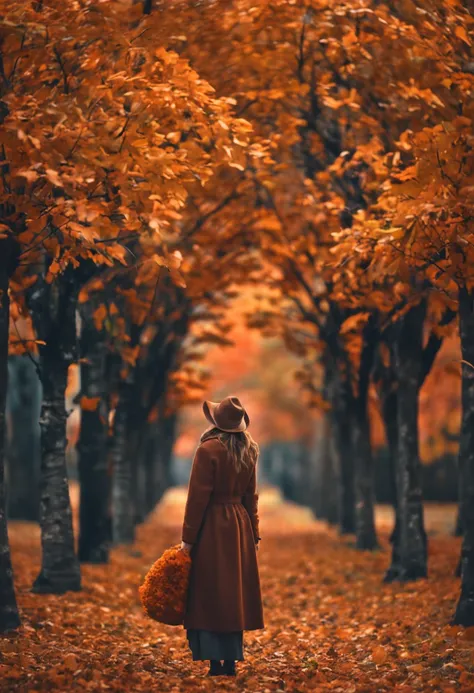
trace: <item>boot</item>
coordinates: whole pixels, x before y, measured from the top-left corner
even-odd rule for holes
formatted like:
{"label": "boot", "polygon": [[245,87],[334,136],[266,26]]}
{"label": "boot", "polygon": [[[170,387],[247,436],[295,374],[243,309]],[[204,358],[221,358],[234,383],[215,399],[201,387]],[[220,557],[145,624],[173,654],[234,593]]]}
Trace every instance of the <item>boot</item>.
{"label": "boot", "polygon": [[222,666],[223,674],[225,675],[232,676],[236,676],[236,670],[235,661],[233,660],[224,660],[223,667]]}
{"label": "boot", "polygon": [[222,666],[220,661],[216,660],[210,660],[210,668],[208,674],[208,676],[218,676],[223,674]]}

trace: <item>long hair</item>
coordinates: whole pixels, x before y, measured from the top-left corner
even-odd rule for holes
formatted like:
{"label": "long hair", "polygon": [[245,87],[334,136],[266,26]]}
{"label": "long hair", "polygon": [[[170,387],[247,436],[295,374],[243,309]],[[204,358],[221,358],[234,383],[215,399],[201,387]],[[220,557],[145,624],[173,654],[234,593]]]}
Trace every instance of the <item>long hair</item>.
{"label": "long hair", "polygon": [[231,461],[235,468],[238,472],[247,467],[256,464],[259,453],[259,447],[248,431],[236,432],[233,433],[225,432],[215,426],[203,432],[200,441],[202,443],[211,438],[218,438],[227,450]]}

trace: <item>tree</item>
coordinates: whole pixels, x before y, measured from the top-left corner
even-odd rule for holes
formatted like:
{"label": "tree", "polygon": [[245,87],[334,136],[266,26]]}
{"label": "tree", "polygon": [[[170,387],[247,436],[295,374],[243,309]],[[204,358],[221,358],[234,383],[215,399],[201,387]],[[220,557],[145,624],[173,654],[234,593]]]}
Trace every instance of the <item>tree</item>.
{"label": "tree", "polygon": [[165,265],[167,252],[159,231],[184,204],[187,184],[197,179],[202,183],[210,178],[214,166],[231,157],[241,132],[243,143],[248,126],[231,117],[228,104],[212,95],[212,89],[178,55],[158,47],[150,51],[143,44],[144,27],[131,26],[136,18],[123,12],[121,4],[73,3],[65,17],[61,4],[54,1],[29,5],[12,2],[2,20],[4,88],[2,93],[5,115],[2,142],[9,169],[3,183],[11,207],[10,226],[22,219],[24,226],[18,235],[24,262],[13,284],[18,300],[26,299],[39,340],[39,365],[43,384],[41,514],[44,565],[35,587],[46,592],[79,587],[79,572],[75,556],[64,458],[65,422],[64,393],[68,367],[75,359],[75,314],[78,292],[96,273],[130,258],[126,245],[131,239],[143,239],[142,248],[155,247],[148,260]]}
{"label": "tree", "polygon": [[[40,441],[39,418],[41,399],[41,385],[35,365],[29,354],[14,353],[9,356],[8,368],[9,372],[9,386],[7,396],[7,415],[8,423],[7,450],[7,498],[8,514],[10,518],[32,521],[38,521],[39,511],[39,499],[38,495],[40,458]],[[31,342],[26,346],[31,349]]]}
{"label": "tree", "polygon": [[79,438],[76,446],[78,453],[78,467],[81,493],[80,498],[80,526],[78,556],[81,562],[103,563],[108,561],[108,549],[111,539],[110,497],[111,477],[108,465],[107,445],[108,441],[108,422],[110,403],[108,399],[107,358],[107,344],[103,329],[97,329],[94,320],[94,311],[98,309],[97,302],[91,298],[81,305],[80,366],[80,396],[81,418]]}
{"label": "tree", "polygon": [[[7,388],[8,366],[9,318],[9,307],[10,301],[8,292],[9,278],[16,268],[19,254],[19,247],[10,231],[10,227],[2,222],[0,234],[0,632],[4,632],[19,626],[20,622],[14,590],[13,576],[8,539],[4,473],[5,437],[5,409]],[[3,217],[6,211],[3,203],[0,209]]]}
{"label": "tree", "polygon": [[[437,98],[441,102],[445,119],[444,124],[427,126],[412,133],[407,132],[399,140],[399,151],[392,157],[395,163],[391,181],[387,183],[385,194],[379,199],[376,222],[363,230],[363,221],[357,229],[366,242],[368,237],[376,238],[372,264],[374,271],[401,277],[400,290],[410,297],[412,310],[423,310],[423,295],[431,294],[430,304],[437,315],[434,338],[443,336],[452,329],[446,316],[453,311],[458,311],[463,359],[471,363],[472,336],[469,325],[472,275],[470,253],[469,209],[472,203],[469,183],[472,173],[471,110],[469,96],[472,92],[473,81],[468,66],[472,47],[468,33],[473,21],[463,7],[457,4],[450,9],[449,30],[443,33],[443,59],[439,53],[439,40],[425,27],[422,34],[424,55],[438,56],[436,64],[441,73],[449,70],[441,80]],[[470,503],[469,488],[472,444],[471,433],[470,371],[468,365],[464,364],[462,377],[463,397],[463,418],[460,449],[460,467],[463,478],[464,508]],[[466,625],[472,623],[471,597],[472,593],[472,542],[467,520],[463,554],[463,589],[455,620]],[[408,474],[409,495],[417,487]],[[432,18],[434,24],[447,19],[439,13]],[[414,538],[418,522],[407,524]],[[413,389],[416,383],[412,373]]]}

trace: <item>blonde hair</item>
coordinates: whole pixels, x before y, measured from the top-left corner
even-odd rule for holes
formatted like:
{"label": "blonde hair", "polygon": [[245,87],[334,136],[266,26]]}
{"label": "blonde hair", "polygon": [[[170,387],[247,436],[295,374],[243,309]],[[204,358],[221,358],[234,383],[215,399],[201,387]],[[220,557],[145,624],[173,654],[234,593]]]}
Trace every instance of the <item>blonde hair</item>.
{"label": "blonde hair", "polygon": [[259,453],[259,447],[248,431],[236,432],[231,433],[223,431],[215,426],[203,432],[200,441],[202,443],[212,438],[218,438],[222,444],[226,447],[231,461],[238,472],[247,467],[256,464]]}

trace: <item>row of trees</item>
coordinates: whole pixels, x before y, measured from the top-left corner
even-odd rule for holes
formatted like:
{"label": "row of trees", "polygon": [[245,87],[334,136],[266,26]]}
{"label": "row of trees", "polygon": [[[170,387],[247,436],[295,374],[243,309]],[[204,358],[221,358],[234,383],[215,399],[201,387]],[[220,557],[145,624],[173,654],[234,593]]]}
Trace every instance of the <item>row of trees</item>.
{"label": "row of trees", "polygon": [[[358,548],[375,549],[373,470],[368,400],[371,389],[378,391],[390,449],[396,492],[396,522],[389,579],[410,580],[427,575],[418,442],[418,396],[444,337],[455,329],[459,315],[463,360],[463,417],[460,457],[463,531],[462,590],[455,621],[474,624],[473,411],[473,289],[469,207],[472,193],[472,19],[468,8],[458,0],[306,2],[230,0],[214,3],[73,2],[66,17],[56,0],[12,4],[2,14],[2,179],[5,201],[0,222],[1,348],[7,353],[9,296],[14,299],[14,314],[28,314],[42,384],[40,517],[44,563],[34,589],[49,591],[80,588],[80,571],[74,548],[64,460],[65,420],[64,395],[69,364],[80,359],[82,388],[79,463],[81,486],[81,560],[107,560],[107,525],[111,523],[117,541],[131,541],[138,512],[155,504],[162,486],[153,480],[170,456],[158,431],[173,429],[175,411],[199,386],[200,344],[227,342],[223,310],[237,286],[249,281],[265,286],[265,300],[248,320],[266,334],[278,334],[304,362],[299,377],[313,405],[324,408],[329,484],[338,475],[338,519],[342,532],[355,533]],[[1,628],[18,624],[7,545],[4,509],[0,511]],[[0,378],[1,405],[6,399],[6,364]],[[83,324],[76,350],[76,313]]]}
{"label": "row of trees", "polygon": [[243,222],[253,229],[264,268],[260,278],[276,296],[249,320],[268,334],[281,334],[289,347],[306,360],[300,377],[317,403],[329,403],[327,430],[339,471],[339,520],[342,532],[355,533],[358,548],[372,549],[378,546],[374,521],[373,466],[367,396],[373,387],[378,393],[390,449],[396,493],[396,524],[393,536],[393,556],[386,580],[409,580],[427,576],[427,543],[424,529],[420,477],[418,414],[419,391],[432,367],[444,337],[460,327],[463,361],[462,373],[463,407],[459,466],[461,477],[460,519],[464,532],[462,567],[463,587],[455,621],[473,624],[473,455],[472,424],[473,341],[470,331],[473,309],[470,205],[472,166],[473,19],[466,3],[411,0],[404,2],[272,2],[255,4],[242,0],[224,3],[219,14],[209,5],[183,6],[179,3],[163,14],[163,39],[175,32],[168,44],[185,55],[221,94],[237,98],[237,110],[252,123],[256,140],[268,147],[273,161],[258,161],[242,175],[247,184],[240,197]]}
{"label": "row of trees", "polygon": [[[62,4],[50,2],[4,4],[0,25],[1,47],[2,200],[0,226],[1,319],[0,438],[4,442],[8,345],[15,356],[10,363],[11,373],[19,375],[26,357],[32,361],[41,384],[39,514],[42,545],[42,567],[33,586],[34,591],[58,593],[81,588],[80,561],[107,562],[111,536],[116,544],[133,542],[135,525],[154,506],[165,488],[178,407],[203,386],[199,365],[203,343],[227,343],[223,309],[232,296],[230,285],[251,270],[253,259],[237,249],[243,239],[213,238],[212,247],[208,242],[213,215],[227,205],[227,199],[214,201],[214,185],[224,191],[238,159],[260,155],[259,147],[249,145],[249,123],[233,115],[231,100],[215,96],[213,88],[182,57],[152,41],[159,19],[146,4],[133,7],[117,3],[73,2],[65,16]],[[77,449],[81,493],[79,549],[76,554],[66,470],[66,391],[70,366],[77,361],[80,366],[81,429]],[[18,418],[17,391],[10,390],[10,493],[23,486],[20,506],[30,517],[36,514],[35,488],[23,463],[27,454],[19,440],[35,432],[35,416]],[[18,626],[6,527],[4,475],[4,447],[0,454],[0,630]]]}

